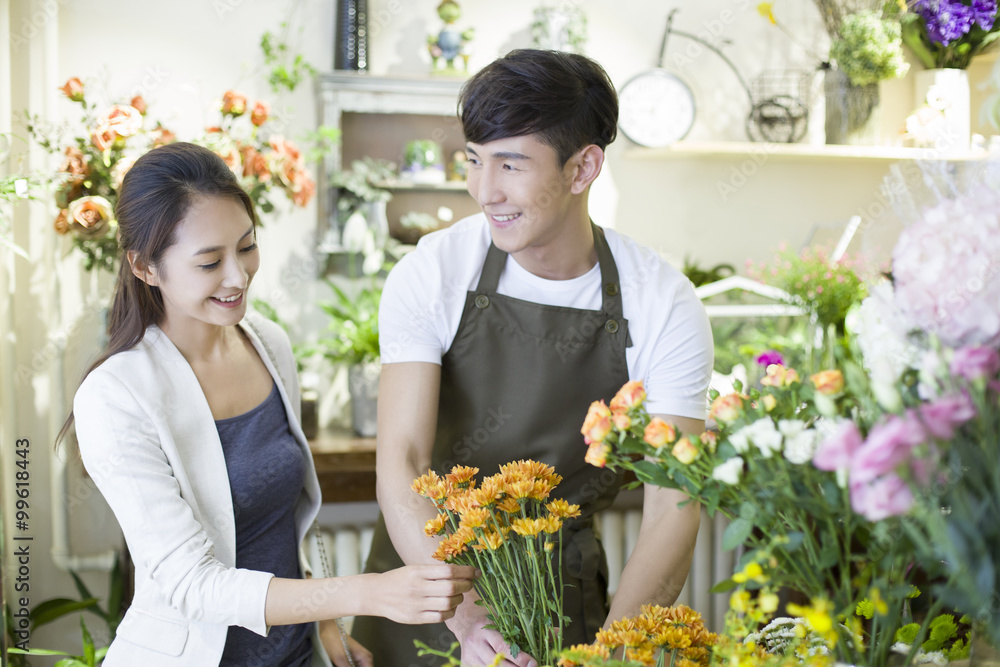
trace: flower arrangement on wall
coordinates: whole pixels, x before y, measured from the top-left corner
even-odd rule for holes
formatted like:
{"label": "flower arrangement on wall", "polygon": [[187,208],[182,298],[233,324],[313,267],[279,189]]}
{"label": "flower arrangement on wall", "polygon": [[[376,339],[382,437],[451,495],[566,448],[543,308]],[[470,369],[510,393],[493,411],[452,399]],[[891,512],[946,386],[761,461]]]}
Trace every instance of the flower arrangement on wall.
{"label": "flower arrangement on wall", "polygon": [[[158,122],[154,124],[148,119],[146,102],[142,96],[135,96],[129,102],[102,107],[88,99],[84,82],[73,76],[61,89],[67,99],[80,106],[83,113],[78,123],[68,128],[56,128],[36,116],[27,118],[27,129],[32,139],[51,154],[61,156],[61,164],[48,179],[58,211],[53,224],[56,233],[71,237],[75,248],[84,254],[84,269],[114,271],[118,253],[117,232],[114,210],[125,174],[138,158],[151,149],[177,140],[176,134]],[[230,91],[222,97],[220,125],[209,129],[195,141],[211,148],[227,161],[262,213],[273,211],[272,192],[281,191],[296,206],[305,206],[315,193],[315,184],[307,173],[303,156],[295,144],[264,129],[271,117],[267,103],[257,101],[251,110],[244,95]]]}

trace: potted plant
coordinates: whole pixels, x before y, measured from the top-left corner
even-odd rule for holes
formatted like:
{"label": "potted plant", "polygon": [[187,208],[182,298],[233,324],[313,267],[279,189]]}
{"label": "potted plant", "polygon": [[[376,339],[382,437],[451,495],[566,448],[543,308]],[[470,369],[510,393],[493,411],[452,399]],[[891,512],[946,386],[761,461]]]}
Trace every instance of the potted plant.
{"label": "potted plant", "polygon": [[[389,235],[386,205],[393,195],[385,185],[395,178],[396,164],[385,160],[366,157],[352,162],[350,169],[337,171],[331,176],[330,184],[338,190],[336,213],[340,229],[336,244],[349,253],[362,253],[367,257],[385,246]],[[373,272],[365,271],[367,275]]]}
{"label": "potted plant", "polygon": [[331,317],[326,336],[318,342],[318,349],[325,358],[334,363],[347,364],[353,430],[358,436],[371,437],[375,436],[378,382],[380,375],[380,352],[378,332],[378,311],[382,287],[373,283],[360,289],[353,297],[327,278],[326,283],[334,293],[336,301],[320,304],[321,309]]}

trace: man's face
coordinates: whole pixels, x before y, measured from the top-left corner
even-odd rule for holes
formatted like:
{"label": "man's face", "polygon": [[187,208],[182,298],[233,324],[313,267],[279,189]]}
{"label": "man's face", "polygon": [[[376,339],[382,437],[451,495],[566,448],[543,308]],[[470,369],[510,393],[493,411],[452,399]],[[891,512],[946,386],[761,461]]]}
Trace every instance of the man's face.
{"label": "man's face", "polygon": [[570,189],[572,178],[574,157],[561,166],[555,149],[541,142],[533,134],[499,139],[482,144],[469,142],[466,147],[469,163],[467,178],[468,191],[481,207],[490,224],[492,239],[498,248],[513,255],[523,250],[540,247],[557,241],[564,229],[574,199]]}

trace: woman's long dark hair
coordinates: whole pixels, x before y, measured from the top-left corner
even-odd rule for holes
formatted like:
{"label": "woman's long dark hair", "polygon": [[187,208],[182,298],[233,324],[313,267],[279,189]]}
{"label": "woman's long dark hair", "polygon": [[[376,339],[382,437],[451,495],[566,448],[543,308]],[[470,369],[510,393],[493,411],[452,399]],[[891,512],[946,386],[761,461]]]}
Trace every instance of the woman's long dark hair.
{"label": "woman's long dark hair", "polygon": [[[197,196],[216,196],[229,198],[241,202],[256,227],[257,219],[253,202],[222,158],[206,148],[190,143],[178,142],[153,149],[138,159],[124,177],[115,209],[120,250],[120,266],[107,324],[108,343],[106,349],[84,374],[82,379],[116,353],[130,349],[140,342],[148,326],[161,323],[165,313],[160,290],[133,275],[128,253],[134,252],[133,261],[138,267],[157,266],[166,250],[174,244],[176,230]],[[72,410],[56,439],[57,447],[73,423]]]}

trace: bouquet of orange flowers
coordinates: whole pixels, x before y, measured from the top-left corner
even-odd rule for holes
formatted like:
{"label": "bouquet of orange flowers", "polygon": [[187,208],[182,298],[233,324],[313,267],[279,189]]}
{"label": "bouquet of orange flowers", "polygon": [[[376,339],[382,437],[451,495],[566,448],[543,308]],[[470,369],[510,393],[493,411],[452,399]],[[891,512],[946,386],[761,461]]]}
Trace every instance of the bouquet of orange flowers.
{"label": "bouquet of orange flowers", "polygon": [[[712,648],[719,639],[706,629],[700,614],[684,605],[666,608],[656,605],[643,605],[639,616],[615,620],[609,628],[598,632],[595,643],[588,645],[576,645],[562,652],[557,667],[609,667],[613,666],[632,667],[692,667],[709,665]],[[622,649],[622,660],[613,660],[610,655]]]}
{"label": "bouquet of orange flowers", "polygon": [[425,532],[431,536],[444,535],[434,557],[447,563],[476,566],[484,575],[476,581],[475,588],[487,610],[490,625],[499,632],[511,648],[512,656],[525,650],[542,664],[552,664],[561,649],[562,628],[567,621],[562,612],[561,533],[563,520],[580,516],[579,507],[561,499],[548,500],[553,490],[562,480],[553,467],[529,459],[501,465],[500,472],[476,483],[477,468],[457,466],[443,477],[430,470],[412,483],[413,490],[433,503],[439,514],[425,525]]}

